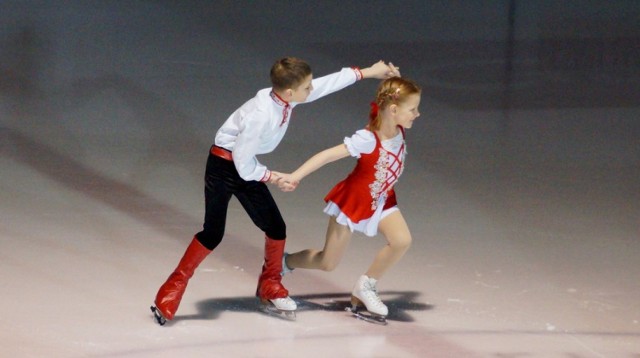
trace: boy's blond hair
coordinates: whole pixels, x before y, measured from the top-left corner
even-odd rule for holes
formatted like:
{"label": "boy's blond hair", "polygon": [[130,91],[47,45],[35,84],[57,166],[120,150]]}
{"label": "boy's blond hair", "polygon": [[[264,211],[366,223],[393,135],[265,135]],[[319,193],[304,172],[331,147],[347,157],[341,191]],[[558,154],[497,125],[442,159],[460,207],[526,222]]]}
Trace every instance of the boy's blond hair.
{"label": "boy's blond hair", "polygon": [[275,62],[271,69],[270,74],[273,89],[279,91],[289,89],[294,89],[308,77],[312,72],[309,64],[302,60],[294,57],[285,57]]}

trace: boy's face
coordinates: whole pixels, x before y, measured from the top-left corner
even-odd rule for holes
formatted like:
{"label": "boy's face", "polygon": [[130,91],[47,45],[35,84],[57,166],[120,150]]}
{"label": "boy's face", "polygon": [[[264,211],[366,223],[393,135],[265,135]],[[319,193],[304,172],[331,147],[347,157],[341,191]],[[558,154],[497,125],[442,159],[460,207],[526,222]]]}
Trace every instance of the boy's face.
{"label": "boy's face", "polygon": [[291,96],[290,102],[305,102],[310,93],[313,89],[312,82],[312,75],[308,75],[295,89],[291,89]]}

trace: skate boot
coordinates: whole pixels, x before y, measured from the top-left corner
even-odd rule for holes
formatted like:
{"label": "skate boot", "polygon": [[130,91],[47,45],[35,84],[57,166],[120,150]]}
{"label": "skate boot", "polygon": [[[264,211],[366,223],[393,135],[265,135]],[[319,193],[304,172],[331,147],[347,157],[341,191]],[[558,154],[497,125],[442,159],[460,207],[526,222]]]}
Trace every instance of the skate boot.
{"label": "skate boot", "polygon": [[287,296],[288,297],[281,298],[269,299],[259,298],[259,310],[264,313],[288,320],[292,321],[296,321],[296,313],[297,305],[294,300]]}
{"label": "skate boot", "polygon": [[286,263],[286,258],[290,255],[286,252],[284,252],[282,259],[282,270],[280,274],[282,276],[286,275],[285,274],[291,273],[295,270],[293,269],[288,267],[288,266]]}
{"label": "skate boot", "polygon": [[365,275],[362,275],[358,280],[354,287],[351,298],[351,308],[345,309],[350,312],[356,317],[372,323],[387,325],[386,317],[388,314],[388,307],[382,302],[377,293],[376,280]]}
{"label": "skate boot", "polygon": [[188,281],[193,275],[195,270],[211,251],[206,248],[194,237],[176,268],[166,281],[160,288],[158,292],[153,306],[151,306],[151,310],[157,323],[163,325],[169,320],[173,319],[187,286]]}
{"label": "skate boot", "polygon": [[281,283],[283,266],[282,267],[285,240],[276,240],[266,237],[265,240],[265,256],[262,271],[259,280],[256,295],[259,299],[259,310],[265,313],[289,320],[296,320],[295,311],[298,305],[288,296],[288,292]]}

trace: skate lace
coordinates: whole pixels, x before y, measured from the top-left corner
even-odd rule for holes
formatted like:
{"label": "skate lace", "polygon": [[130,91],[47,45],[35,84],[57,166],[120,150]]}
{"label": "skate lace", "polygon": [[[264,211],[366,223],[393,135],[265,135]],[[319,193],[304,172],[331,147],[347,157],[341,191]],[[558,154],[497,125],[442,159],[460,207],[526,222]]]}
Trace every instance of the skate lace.
{"label": "skate lace", "polygon": [[371,302],[372,303],[377,306],[380,307],[384,306],[381,300],[378,295],[377,291],[377,287],[373,284],[371,282],[367,281],[364,286],[366,288],[363,293],[364,293]]}

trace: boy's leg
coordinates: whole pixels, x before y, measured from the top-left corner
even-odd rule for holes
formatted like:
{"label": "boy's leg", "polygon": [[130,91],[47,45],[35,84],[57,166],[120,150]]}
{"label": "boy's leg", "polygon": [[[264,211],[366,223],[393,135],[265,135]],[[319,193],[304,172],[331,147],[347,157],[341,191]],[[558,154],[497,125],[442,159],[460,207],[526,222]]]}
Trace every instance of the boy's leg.
{"label": "boy's leg", "polygon": [[234,193],[252,220],[265,234],[264,263],[255,294],[263,300],[285,299],[291,301],[282,306],[288,309],[295,310],[295,303],[288,298],[288,292],[281,283],[282,260],[286,238],[286,225],[274,200],[265,183],[252,181],[247,183],[245,187]]}
{"label": "boy's leg", "polygon": [[[164,319],[172,320],[178,308],[187,286],[189,280],[193,275],[196,269],[199,265],[208,255],[212,251],[205,248],[198,240],[195,236],[184,254],[178,265],[158,291],[155,300],[155,307],[161,314]],[[160,325],[165,323],[159,321]]]}
{"label": "boy's leg", "polygon": [[293,254],[286,255],[286,265],[292,269],[298,268],[311,269],[316,269],[326,271],[331,271],[335,269],[341,260],[345,251],[349,244],[352,234],[348,226],[338,224],[334,216],[330,216],[326,234],[326,239],[324,247],[321,251],[316,249],[306,249]]}
{"label": "boy's leg", "polygon": [[258,281],[256,296],[257,296],[263,299],[272,299],[285,298],[289,296],[288,291],[281,283],[282,257],[284,250],[285,240],[275,240],[265,236],[264,261],[261,274]]}
{"label": "boy's leg", "polygon": [[156,295],[154,313],[159,311],[161,317],[156,316],[159,324],[164,324],[165,319],[172,320],[178,308],[189,281],[196,269],[206,257],[221,241],[224,233],[227,209],[231,195],[224,179],[227,171],[234,170],[233,163],[225,161],[210,155],[207,164],[205,179],[205,219],[203,231],[196,234],[185,252],[178,265],[158,291]]}

